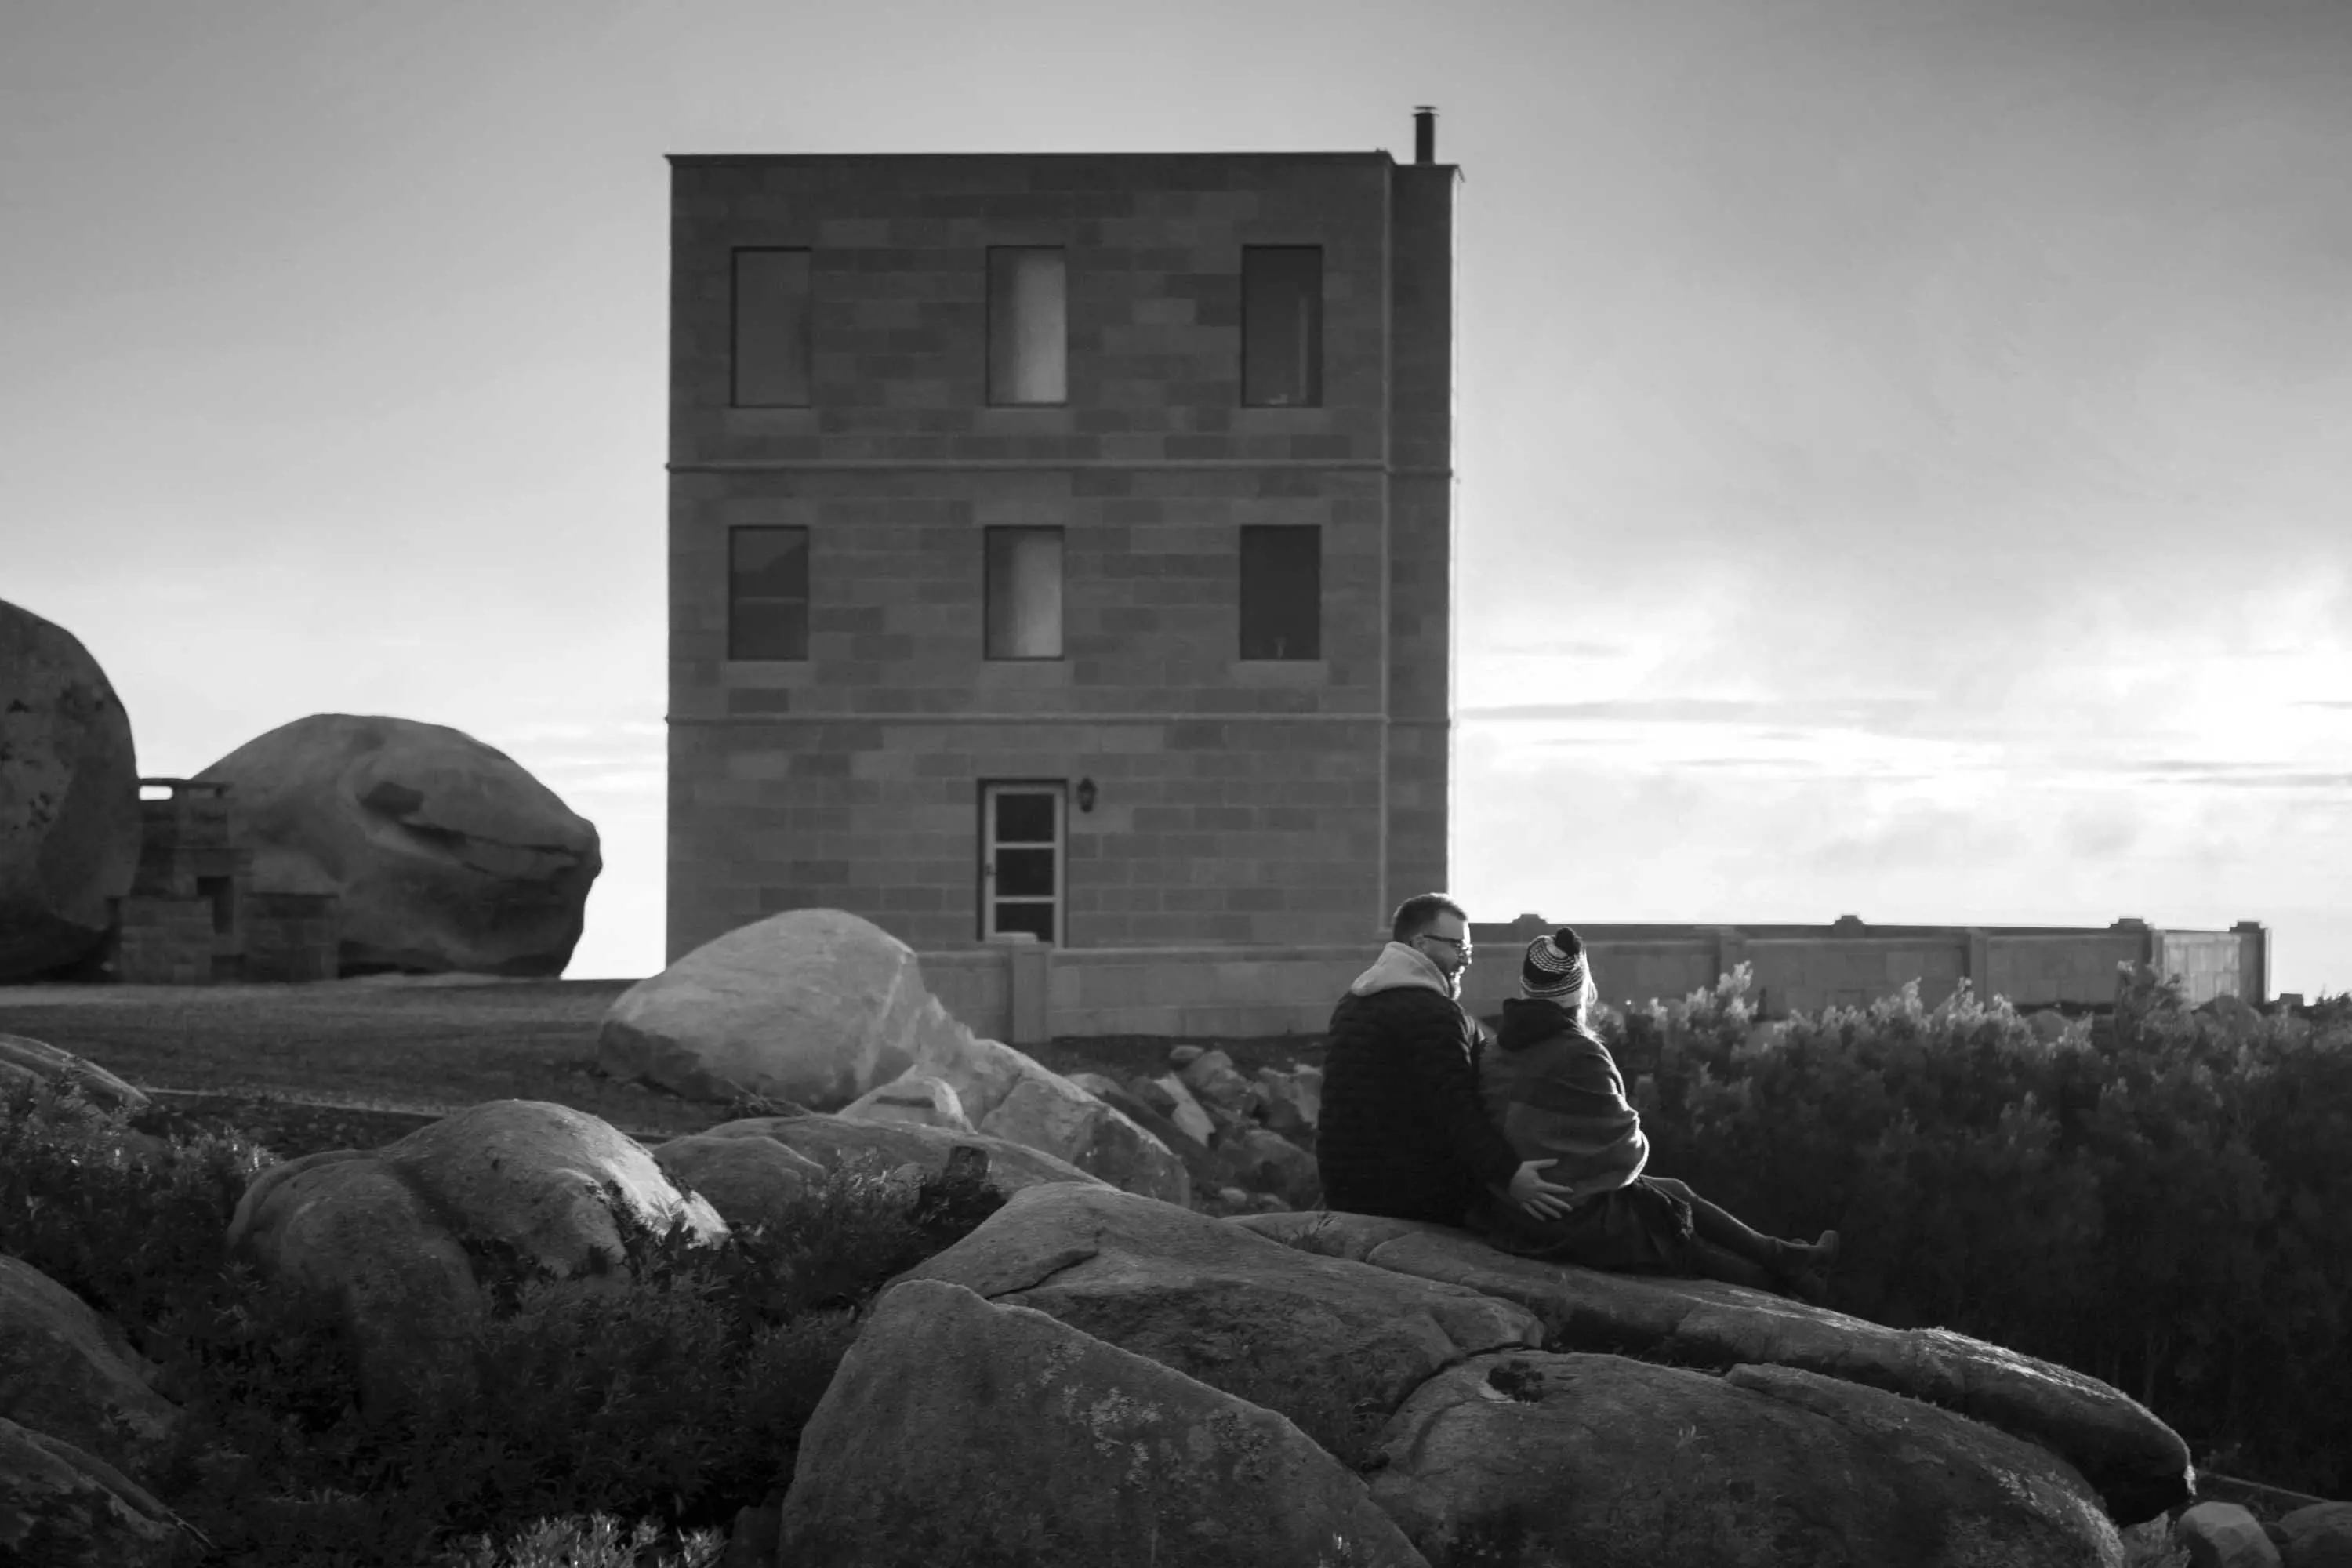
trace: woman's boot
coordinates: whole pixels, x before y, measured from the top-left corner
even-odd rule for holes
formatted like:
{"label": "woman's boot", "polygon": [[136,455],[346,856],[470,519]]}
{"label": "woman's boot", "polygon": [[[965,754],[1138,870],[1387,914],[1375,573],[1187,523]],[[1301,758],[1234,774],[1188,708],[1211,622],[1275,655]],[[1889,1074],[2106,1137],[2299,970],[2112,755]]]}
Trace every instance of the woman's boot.
{"label": "woman's boot", "polygon": [[1772,1271],[1780,1283],[1783,1292],[1816,1305],[1826,1300],[1828,1274],[1840,1251],[1841,1240],[1836,1230],[1825,1230],[1815,1243],[1808,1244],[1775,1240]]}

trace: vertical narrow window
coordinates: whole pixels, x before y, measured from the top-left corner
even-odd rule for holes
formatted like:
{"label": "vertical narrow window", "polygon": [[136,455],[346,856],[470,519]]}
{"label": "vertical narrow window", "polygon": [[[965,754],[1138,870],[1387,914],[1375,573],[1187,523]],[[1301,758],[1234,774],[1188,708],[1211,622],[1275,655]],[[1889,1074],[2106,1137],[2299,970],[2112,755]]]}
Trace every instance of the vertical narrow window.
{"label": "vertical narrow window", "polygon": [[1317,525],[1244,526],[1241,530],[1240,571],[1240,658],[1245,660],[1311,660],[1320,658],[1320,527]]}
{"label": "vertical narrow window", "polygon": [[990,659],[1060,658],[1063,653],[1064,531],[1058,527],[991,527],[985,530],[985,655]]}
{"label": "vertical narrow window", "polygon": [[810,252],[805,249],[744,248],[733,251],[732,303],[732,405],[739,406],[806,406],[810,402],[811,322]]}
{"label": "vertical narrow window", "polygon": [[1067,317],[1066,253],[1061,247],[990,247],[989,252],[989,400],[992,405],[1057,405],[1066,402]]}
{"label": "vertical narrow window", "polygon": [[1243,253],[1243,402],[1252,406],[1316,406],[1322,402],[1323,255],[1321,247],[1244,247]]}
{"label": "vertical narrow window", "polygon": [[809,605],[808,529],[801,527],[745,526],[730,529],[728,634],[728,659],[739,661],[795,661],[808,658]]}

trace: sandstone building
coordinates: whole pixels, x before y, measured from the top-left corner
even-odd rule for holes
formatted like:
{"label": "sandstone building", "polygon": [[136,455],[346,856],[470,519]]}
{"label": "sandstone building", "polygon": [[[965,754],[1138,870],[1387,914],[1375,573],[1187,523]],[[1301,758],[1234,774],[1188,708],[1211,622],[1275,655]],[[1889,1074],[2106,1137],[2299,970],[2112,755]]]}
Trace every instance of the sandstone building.
{"label": "sandstone building", "polygon": [[1447,882],[1455,168],[1434,162],[1433,118],[1420,117],[1412,163],[1383,153],[674,156],[669,453],[669,957],[775,910],[821,905],[866,915],[933,958],[1028,935],[1059,952],[1334,946],[1367,952],[1394,901]]}

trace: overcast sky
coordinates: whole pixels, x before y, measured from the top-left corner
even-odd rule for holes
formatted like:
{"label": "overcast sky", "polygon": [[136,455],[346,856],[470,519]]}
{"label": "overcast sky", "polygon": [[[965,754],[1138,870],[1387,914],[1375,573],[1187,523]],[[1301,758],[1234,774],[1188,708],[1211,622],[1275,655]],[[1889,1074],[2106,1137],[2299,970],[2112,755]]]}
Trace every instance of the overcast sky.
{"label": "overcast sky", "polygon": [[2212,0],[1470,3],[670,4],[17,0],[0,30],[0,594],[79,635],[124,697],[145,773],[192,773],[258,733],[311,711],[386,712],[457,726],[512,754],[601,828],[606,861],[572,973],[638,976],[662,963],[667,153],[1388,150],[1411,157],[1412,106],[1438,105],[1440,156],[1465,168],[1459,222],[1461,558],[1453,883],[1482,919],[2024,923],[2273,926],[2274,991],[2352,984],[2352,5]]}

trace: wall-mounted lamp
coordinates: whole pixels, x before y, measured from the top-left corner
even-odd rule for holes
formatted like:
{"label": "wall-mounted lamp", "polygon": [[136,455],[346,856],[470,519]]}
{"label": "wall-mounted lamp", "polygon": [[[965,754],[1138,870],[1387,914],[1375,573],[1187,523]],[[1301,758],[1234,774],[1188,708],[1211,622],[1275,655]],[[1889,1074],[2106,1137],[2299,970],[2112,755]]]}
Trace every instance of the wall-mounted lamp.
{"label": "wall-mounted lamp", "polygon": [[1081,813],[1091,813],[1097,797],[1097,787],[1094,781],[1089,777],[1081,779],[1076,786],[1076,800]]}

